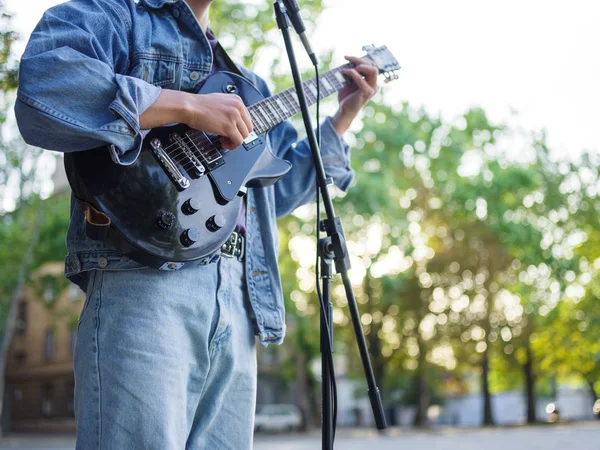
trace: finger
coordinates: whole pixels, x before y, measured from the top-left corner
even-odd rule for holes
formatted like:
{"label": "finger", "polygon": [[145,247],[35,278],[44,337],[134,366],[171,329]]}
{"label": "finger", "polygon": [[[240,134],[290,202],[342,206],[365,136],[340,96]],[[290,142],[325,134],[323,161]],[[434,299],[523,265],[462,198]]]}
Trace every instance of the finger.
{"label": "finger", "polygon": [[365,57],[362,58],[350,56],[346,56],[345,58],[350,62],[356,65],[357,66],[361,65],[370,66],[377,68],[376,64],[370,59]]}
{"label": "finger", "polygon": [[347,69],[343,72],[349,76],[353,79],[360,90],[362,92],[367,96],[372,97],[375,93],[374,88],[370,85],[367,82],[360,73],[353,69]]}
{"label": "finger", "polygon": [[253,131],[253,123],[249,112],[241,97],[236,97],[239,101],[236,105],[238,111],[241,117],[244,122],[247,129],[249,133]]}
{"label": "finger", "polygon": [[243,144],[243,140],[242,136],[236,127],[230,127],[232,128],[226,132],[222,137],[221,142],[224,148],[231,150],[235,149]]}
{"label": "finger", "polygon": [[355,70],[359,72],[360,74],[364,76],[368,84],[372,86],[376,85],[379,72],[376,66],[366,64],[362,64],[355,67]]}
{"label": "finger", "polygon": [[246,123],[242,115],[236,124],[238,130],[240,134],[243,139],[246,139],[250,133],[250,132]]}
{"label": "finger", "polygon": [[242,111],[242,119],[244,122],[249,133],[253,132],[254,127],[253,124],[251,116],[247,108],[245,106]]}
{"label": "finger", "polygon": [[365,58],[350,56],[345,56],[345,60],[346,59],[354,64],[358,65],[362,63],[368,63],[366,64],[372,63],[370,59]]}

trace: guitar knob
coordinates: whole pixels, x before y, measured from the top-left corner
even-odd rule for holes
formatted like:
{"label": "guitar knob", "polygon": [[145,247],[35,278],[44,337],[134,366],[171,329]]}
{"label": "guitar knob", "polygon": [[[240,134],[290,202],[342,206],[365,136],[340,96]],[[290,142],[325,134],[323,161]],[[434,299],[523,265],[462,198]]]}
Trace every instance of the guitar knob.
{"label": "guitar knob", "polygon": [[181,242],[183,246],[188,247],[189,247],[195,243],[201,238],[201,234],[199,230],[194,228],[191,228],[186,230],[181,234],[180,239]]}
{"label": "guitar knob", "polygon": [[168,211],[161,211],[158,216],[156,224],[157,222],[158,227],[164,230],[168,230],[172,227],[176,220],[174,214]]}
{"label": "guitar knob", "polygon": [[216,214],[209,218],[206,223],[206,226],[209,231],[215,232],[222,228],[226,224],[226,220],[224,216],[220,214]]}
{"label": "guitar knob", "polygon": [[191,198],[187,200],[186,200],[182,206],[182,210],[186,215],[190,215],[194,214],[199,211],[201,207],[201,203],[199,199],[195,198]]}

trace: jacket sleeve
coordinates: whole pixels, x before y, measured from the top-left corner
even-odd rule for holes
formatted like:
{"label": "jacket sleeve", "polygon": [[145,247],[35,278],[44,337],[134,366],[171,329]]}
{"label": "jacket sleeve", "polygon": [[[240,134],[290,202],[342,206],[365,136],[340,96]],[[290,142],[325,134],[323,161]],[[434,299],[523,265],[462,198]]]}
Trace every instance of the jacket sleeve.
{"label": "jacket sleeve", "polygon": [[[276,213],[278,217],[289,214],[295,209],[316,199],[316,173],[309,144],[307,138],[297,143],[298,137],[297,132],[291,123],[286,121],[273,128],[269,133],[269,139],[272,151],[277,156],[288,161],[292,164],[292,169],[280,180],[275,183],[274,187],[275,191]],[[327,117],[320,126],[321,134],[321,142],[320,151],[326,175],[332,178],[337,187],[344,191],[348,189],[354,177],[354,172],[351,166],[349,146],[337,133],[333,126],[331,118]],[[263,79],[254,75],[257,87],[266,96],[272,95]]]}
{"label": "jacket sleeve", "polygon": [[20,64],[19,86],[15,110],[19,130],[27,143],[46,149],[67,152],[89,149],[108,144],[114,161],[124,165],[133,163],[139,154],[143,140],[139,125],[139,116],[157,100],[161,89],[140,79],[125,75],[129,66],[129,44],[132,32],[131,18],[126,7],[107,0],[73,0],[50,9],[46,12],[32,34]]}
{"label": "jacket sleeve", "polygon": [[[274,153],[279,157],[288,160],[292,165],[292,169],[282,179],[275,183],[276,215],[280,217],[289,214],[295,209],[316,199],[316,172],[308,140],[304,139],[296,144],[297,132],[289,122],[285,122],[277,127],[269,136]],[[350,164],[350,148],[337,134],[329,117],[321,125],[321,142],[320,151],[326,176],[332,178],[336,186],[346,192],[355,175]]]}

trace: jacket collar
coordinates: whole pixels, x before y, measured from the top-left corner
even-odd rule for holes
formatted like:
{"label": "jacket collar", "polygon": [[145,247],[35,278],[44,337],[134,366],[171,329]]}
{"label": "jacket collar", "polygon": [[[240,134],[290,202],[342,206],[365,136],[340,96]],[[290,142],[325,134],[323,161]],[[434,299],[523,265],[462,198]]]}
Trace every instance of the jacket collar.
{"label": "jacket collar", "polygon": [[182,0],[138,0],[142,3],[143,3],[152,8],[158,9],[161,8],[166,5],[172,5]]}

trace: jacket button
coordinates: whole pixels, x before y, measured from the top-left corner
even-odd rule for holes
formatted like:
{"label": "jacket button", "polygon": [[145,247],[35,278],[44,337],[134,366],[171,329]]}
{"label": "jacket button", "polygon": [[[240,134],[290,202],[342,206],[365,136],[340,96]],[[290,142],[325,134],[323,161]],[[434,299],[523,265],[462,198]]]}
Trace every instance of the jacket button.
{"label": "jacket button", "polygon": [[194,81],[198,80],[200,76],[198,72],[194,71],[190,73],[190,79]]}
{"label": "jacket button", "polygon": [[180,11],[178,9],[174,9],[173,14],[173,15],[175,18],[179,18],[180,14]]}
{"label": "jacket button", "polygon": [[104,257],[100,257],[98,260],[98,266],[101,268],[106,268],[108,264],[108,260]]}

